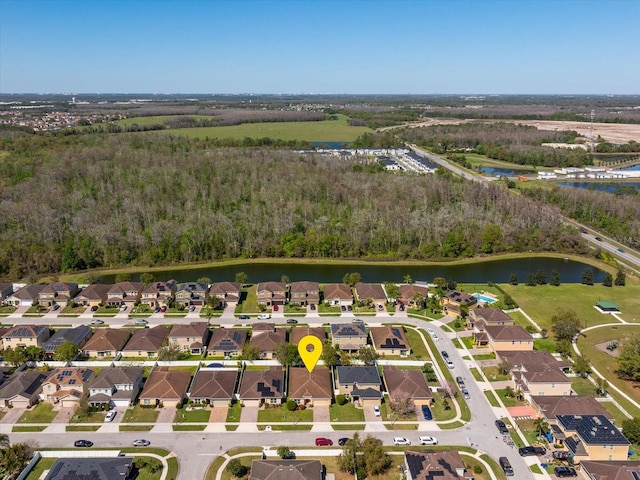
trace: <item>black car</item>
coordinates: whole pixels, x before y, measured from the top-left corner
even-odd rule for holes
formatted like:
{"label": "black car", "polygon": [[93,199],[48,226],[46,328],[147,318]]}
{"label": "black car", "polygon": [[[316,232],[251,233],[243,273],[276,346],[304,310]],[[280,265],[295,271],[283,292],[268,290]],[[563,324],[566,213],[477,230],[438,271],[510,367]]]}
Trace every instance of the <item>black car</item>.
{"label": "black car", "polygon": [[344,312],[348,311],[347,310],[346,306],[344,305],[341,306],[341,311]]}
{"label": "black car", "polygon": [[83,447],[87,448],[93,446],[93,442],[92,442],[88,440],[77,440],[74,442],[74,446],[77,447]]}
{"label": "black car", "polygon": [[250,318],[250,316],[248,315],[240,315],[239,318],[241,320],[249,320]]}
{"label": "black car", "polygon": [[404,311],[405,309],[404,305],[401,304],[399,307],[400,312],[401,311]]}
{"label": "black car", "polygon": [[495,424],[499,431],[502,435],[507,435],[509,432],[507,427],[505,423],[501,420],[497,420],[496,419]]}
{"label": "black car", "polygon": [[347,306],[347,310],[351,312],[352,311],[352,307],[353,306],[349,305]]}
{"label": "black car", "polygon": [[315,304],[311,304],[310,307],[311,310],[314,311],[316,310],[316,308]]}
{"label": "black car", "polygon": [[343,438],[339,438],[338,442],[339,446],[344,446],[348,440],[351,440],[347,437],[341,437]]}
{"label": "black car", "polygon": [[445,358],[445,359],[449,357],[448,353],[446,351],[442,350],[441,353],[443,358]]}
{"label": "black car", "polygon": [[287,324],[297,324],[298,322],[298,320],[294,318],[288,318],[286,321]]}
{"label": "black car", "polygon": [[571,467],[561,466],[557,467],[555,467],[554,472],[555,476],[558,477],[562,478],[567,477],[577,477],[577,473],[575,469]]}
{"label": "black car", "polygon": [[540,456],[545,454],[547,450],[543,447],[525,446],[526,447],[519,448],[519,454],[522,456]]}

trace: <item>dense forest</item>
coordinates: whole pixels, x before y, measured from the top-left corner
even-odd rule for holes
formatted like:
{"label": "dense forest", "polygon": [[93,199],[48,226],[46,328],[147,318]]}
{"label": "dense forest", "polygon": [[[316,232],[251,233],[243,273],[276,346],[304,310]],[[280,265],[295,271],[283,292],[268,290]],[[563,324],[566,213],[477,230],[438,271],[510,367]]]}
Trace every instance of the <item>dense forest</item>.
{"label": "dense forest", "polygon": [[40,274],[104,266],[157,265],[240,257],[300,257],[398,259],[447,259],[508,251],[554,251],[586,253],[585,247],[573,230],[563,225],[555,207],[544,207],[523,196],[514,196],[500,186],[466,182],[446,175],[406,176],[363,167],[364,158],[305,155],[275,148],[215,148],[184,138],[150,133],[143,136],[134,134],[67,136],[38,135],[3,139],[0,144],[0,238],[0,276],[9,279],[29,278]]}

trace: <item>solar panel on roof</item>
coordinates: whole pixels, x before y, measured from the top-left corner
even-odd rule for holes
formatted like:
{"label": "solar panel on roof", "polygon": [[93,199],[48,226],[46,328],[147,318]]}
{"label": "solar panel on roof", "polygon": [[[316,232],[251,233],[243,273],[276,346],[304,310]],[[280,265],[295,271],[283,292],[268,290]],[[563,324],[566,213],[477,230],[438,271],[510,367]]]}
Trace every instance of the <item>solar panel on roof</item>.
{"label": "solar panel on roof", "polygon": [[640,473],[637,471],[630,471],[631,474],[633,478],[633,480],[640,480]]}

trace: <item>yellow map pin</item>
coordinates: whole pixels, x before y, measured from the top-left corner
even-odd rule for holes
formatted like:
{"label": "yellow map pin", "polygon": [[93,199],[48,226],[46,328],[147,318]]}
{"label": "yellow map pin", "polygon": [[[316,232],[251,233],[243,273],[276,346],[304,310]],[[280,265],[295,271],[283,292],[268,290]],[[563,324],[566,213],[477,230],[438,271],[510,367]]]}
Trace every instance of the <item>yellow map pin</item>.
{"label": "yellow map pin", "polygon": [[322,353],[322,348],[323,348],[321,340],[317,337],[312,335],[307,335],[300,340],[298,346],[298,351],[308,371],[311,373],[315,367]]}

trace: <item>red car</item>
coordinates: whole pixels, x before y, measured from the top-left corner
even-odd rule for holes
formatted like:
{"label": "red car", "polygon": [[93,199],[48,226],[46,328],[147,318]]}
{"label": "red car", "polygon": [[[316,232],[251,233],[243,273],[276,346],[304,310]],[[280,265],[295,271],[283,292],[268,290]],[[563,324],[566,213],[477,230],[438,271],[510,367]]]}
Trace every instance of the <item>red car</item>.
{"label": "red car", "polygon": [[161,314],[162,313],[166,312],[167,308],[166,306],[162,306],[160,309]]}
{"label": "red car", "polygon": [[315,439],[315,445],[318,446],[332,446],[333,444],[332,440],[328,438],[320,437],[319,437]]}
{"label": "red car", "polygon": [[279,309],[278,305],[273,305],[273,311],[278,311]]}

